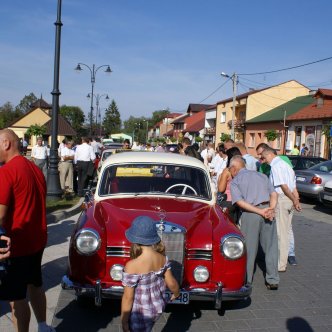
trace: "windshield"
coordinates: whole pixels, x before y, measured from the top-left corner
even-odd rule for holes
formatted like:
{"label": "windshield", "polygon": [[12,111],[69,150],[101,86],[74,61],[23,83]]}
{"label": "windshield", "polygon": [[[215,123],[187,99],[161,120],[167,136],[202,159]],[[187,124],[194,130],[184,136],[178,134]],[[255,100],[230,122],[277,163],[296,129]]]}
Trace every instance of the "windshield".
{"label": "windshield", "polygon": [[140,164],[131,164],[111,165],[104,170],[99,188],[99,195],[103,196],[123,194],[134,194],[138,195],[142,194],[147,195],[151,194],[185,196],[198,197],[209,200],[211,199],[210,183],[206,173],[202,169],[183,165],[170,165],[160,164],[142,163]]}
{"label": "windshield", "polygon": [[332,161],[326,161],[321,163],[320,163],[310,168],[312,170],[318,171],[325,172],[329,173],[332,172]]}
{"label": "windshield", "polygon": [[112,155],[112,151],[105,151],[104,153],[103,151],[102,159],[103,161],[107,158]]}

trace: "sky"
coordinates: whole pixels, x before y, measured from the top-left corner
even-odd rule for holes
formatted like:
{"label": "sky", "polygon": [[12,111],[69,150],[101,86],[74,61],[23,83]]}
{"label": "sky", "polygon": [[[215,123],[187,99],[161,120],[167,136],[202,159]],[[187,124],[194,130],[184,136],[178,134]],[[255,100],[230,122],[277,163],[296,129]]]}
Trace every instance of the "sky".
{"label": "sky", "polygon": [[[305,0],[170,0],[164,1],[150,0],[62,0],[62,16],[60,72],[60,105],[80,106],[86,114],[90,109],[90,100],[85,97],[91,90],[91,75],[87,67],[81,66],[84,70],[78,73],[74,69],[79,62],[91,66],[110,65],[113,72],[107,75],[102,67],[96,72],[95,94],[100,96],[107,93],[117,104],[123,121],[134,115],[134,117],[151,117],[154,111],[168,108],[172,112],[184,113],[190,103],[214,104],[219,101],[232,96],[232,82],[221,76],[221,71],[231,75],[235,72],[241,74],[266,72],[295,66],[332,57],[332,45],[330,41],[332,33],[331,15],[332,1],[328,0],[309,1]],[[7,102],[17,105],[24,96],[33,93],[51,103],[54,75],[55,22],[57,13],[58,0],[13,0],[0,2],[0,106]],[[268,74],[250,75],[239,75],[238,93],[243,93],[252,88],[260,88],[294,79],[313,89],[320,87],[332,88],[332,58],[325,61],[291,70]],[[103,111],[110,103],[101,96],[99,104]]]}

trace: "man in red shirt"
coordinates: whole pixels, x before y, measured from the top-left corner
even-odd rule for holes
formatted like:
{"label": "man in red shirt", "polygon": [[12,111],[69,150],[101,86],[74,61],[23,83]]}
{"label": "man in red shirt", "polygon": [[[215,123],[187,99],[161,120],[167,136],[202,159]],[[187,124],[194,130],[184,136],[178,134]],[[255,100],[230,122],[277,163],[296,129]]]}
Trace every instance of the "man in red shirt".
{"label": "man in red shirt", "polygon": [[0,130],[0,163],[4,164],[0,169],[0,239],[4,248],[0,250],[0,262],[5,259],[7,272],[2,278],[0,288],[0,300],[9,301],[12,309],[12,318],[17,331],[29,332],[30,311],[27,299],[28,293],[38,324],[38,332],[55,331],[52,327],[46,325],[46,297],[42,285],[41,260],[47,240],[46,211],[46,187],[45,178],[39,168],[20,154],[19,147],[19,138],[11,129]]}

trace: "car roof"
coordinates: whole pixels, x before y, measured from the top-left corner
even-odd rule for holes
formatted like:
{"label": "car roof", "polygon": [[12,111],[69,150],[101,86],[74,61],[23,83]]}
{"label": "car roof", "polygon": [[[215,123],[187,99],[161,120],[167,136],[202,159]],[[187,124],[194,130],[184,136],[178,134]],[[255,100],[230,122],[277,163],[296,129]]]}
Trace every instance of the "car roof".
{"label": "car roof", "polygon": [[123,152],[111,155],[103,164],[103,167],[106,167],[111,164],[124,163],[154,163],[177,164],[190,165],[188,166],[197,167],[203,169],[207,171],[206,166],[199,160],[193,157],[188,156],[179,154],[172,153],[158,152],[141,151],[139,152]]}

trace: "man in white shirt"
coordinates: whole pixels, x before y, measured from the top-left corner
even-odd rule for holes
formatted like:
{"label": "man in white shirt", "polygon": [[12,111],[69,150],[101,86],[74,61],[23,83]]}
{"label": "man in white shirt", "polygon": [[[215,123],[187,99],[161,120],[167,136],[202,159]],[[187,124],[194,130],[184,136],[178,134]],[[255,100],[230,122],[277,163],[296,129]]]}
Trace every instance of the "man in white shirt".
{"label": "man in white shirt", "polygon": [[63,191],[67,191],[68,193],[73,194],[73,162],[75,153],[72,149],[73,142],[71,141],[67,141],[65,145],[60,151],[59,158],[60,156],[59,169],[60,183]]}
{"label": "man in white shirt", "polygon": [[32,148],[31,157],[32,161],[36,164],[37,167],[41,169],[46,179],[47,175],[47,163],[48,153],[47,146],[46,146],[42,144],[43,140],[42,137],[38,137],[37,140],[37,144]]}
{"label": "man in white shirt", "polygon": [[98,138],[93,138],[91,142],[91,145],[95,154],[97,155],[95,156],[100,156],[101,154],[102,144],[100,143],[100,139]]}
{"label": "man in white shirt", "polygon": [[298,211],[301,211],[298,194],[296,190],[296,184],[295,173],[291,167],[279,157],[275,155],[275,151],[271,148],[266,148],[262,153],[262,160],[268,163],[271,167],[270,180],[274,187],[278,195],[278,202],[276,208],[276,219],[278,238],[279,257],[278,262],[278,268],[279,272],[285,272],[287,267],[288,254],[289,250],[289,230],[291,226],[294,209]]}
{"label": "man in white shirt", "polygon": [[210,169],[211,179],[217,191],[217,184],[219,176],[223,171],[226,167],[228,158],[224,149],[224,145],[222,142],[217,148],[217,153],[210,163]]}
{"label": "man in white shirt", "polygon": [[78,145],[75,152],[74,158],[74,162],[77,166],[78,180],[78,196],[83,197],[84,195],[83,189],[86,188],[87,182],[89,176],[93,176],[94,167],[93,163],[96,157],[92,147],[91,147],[89,138],[82,138],[82,144]]}
{"label": "man in white shirt", "polygon": [[209,164],[215,156],[215,152],[214,150],[213,143],[209,142],[208,142],[205,149],[201,151],[201,157],[203,158],[204,162],[204,163],[207,167]]}
{"label": "man in white shirt", "polygon": [[235,146],[238,147],[242,155],[242,158],[245,160],[246,164],[246,169],[256,171],[258,170],[259,161],[254,157],[247,152],[247,149],[244,143],[240,142],[238,143],[236,143]]}

